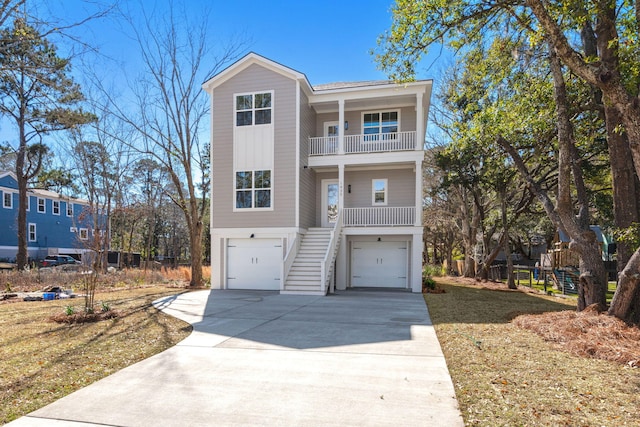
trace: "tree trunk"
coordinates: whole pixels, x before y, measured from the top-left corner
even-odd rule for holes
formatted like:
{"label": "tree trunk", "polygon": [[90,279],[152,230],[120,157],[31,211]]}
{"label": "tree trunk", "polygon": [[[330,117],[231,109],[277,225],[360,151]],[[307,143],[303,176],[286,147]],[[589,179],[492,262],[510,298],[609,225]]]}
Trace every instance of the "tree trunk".
{"label": "tree trunk", "polygon": [[476,280],[486,281],[489,277],[489,273],[491,265],[496,258],[499,254],[501,250],[504,250],[505,244],[505,234],[503,233],[497,245],[493,249],[490,254],[486,257],[483,263],[476,276]]}
{"label": "tree trunk", "polygon": [[638,311],[638,299],[640,296],[639,288],[640,290],[640,249],[639,247],[630,258],[625,267],[619,275],[618,286],[608,311],[609,314],[619,318],[637,323],[639,314]]}
{"label": "tree trunk", "polygon": [[23,119],[22,110],[19,122],[19,147],[16,160],[16,176],[18,187],[18,201],[17,235],[18,245],[16,260],[18,270],[22,270],[28,265],[28,257],[27,226],[26,215],[28,199],[27,192],[27,183],[25,167],[26,153],[27,146],[25,132],[25,124]]}
{"label": "tree trunk", "polygon": [[202,262],[203,257],[202,238],[203,225],[202,220],[196,220],[190,237],[191,265],[191,277],[190,286],[202,286],[204,282],[202,270],[203,263]]}

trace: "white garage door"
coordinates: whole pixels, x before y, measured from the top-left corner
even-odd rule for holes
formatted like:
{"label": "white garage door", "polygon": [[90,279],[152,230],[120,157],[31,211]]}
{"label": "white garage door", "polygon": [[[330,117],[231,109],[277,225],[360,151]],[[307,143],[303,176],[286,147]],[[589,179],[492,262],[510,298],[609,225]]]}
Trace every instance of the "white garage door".
{"label": "white garage door", "polygon": [[282,258],[282,243],[280,239],[229,239],[227,247],[227,289],[279,290]]}
{"label": "white garage door", "polygon": [[408,251],[407,246],[407,242],[353,242],[352,246],[351,261],[351,286],[356,287],[381,287],[404,288],[407,286],[407,255]]}

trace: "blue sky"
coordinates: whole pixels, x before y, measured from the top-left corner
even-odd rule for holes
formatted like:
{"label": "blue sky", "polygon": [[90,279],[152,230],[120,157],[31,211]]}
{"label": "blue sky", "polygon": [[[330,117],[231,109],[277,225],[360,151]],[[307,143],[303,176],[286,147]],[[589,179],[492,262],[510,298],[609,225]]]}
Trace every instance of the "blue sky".
{"label": "blue sky", "polygon": [[[209,30],[212,41],[224,43],[237,36],[248,40],[247,50],[255,52],[306,74],[312,85],[340,81],[377,80],[387,78],[377,67],[369,50],[375,48],[378,36],[390,28],[392,0],[322,0],[318,1],[300,0],[277,0],[267,1],[245,0],[172,0],[177,4],[186,5],[196,18],[205,10],[209,11]],[[134,66],[135,57],[126,55],[128,41],[110,19],[105,19],[93,22],[73,31],[106,54],[122,58],[129,67]],[[81,19],[95,9],[95,0],[42,0],[51,14],[60,16],[63,21],[72,22]],[[171,0],[120,0],[121,7],[132,10],[132,15],[138,14],[140,1],[148,11],[155,8],[161,12],[169,7]],[[418,78],[434,78],[441,66],[433,66],[434,60],[427,59],[419,70]],[[107,4],[108,0],[97,0]]]}

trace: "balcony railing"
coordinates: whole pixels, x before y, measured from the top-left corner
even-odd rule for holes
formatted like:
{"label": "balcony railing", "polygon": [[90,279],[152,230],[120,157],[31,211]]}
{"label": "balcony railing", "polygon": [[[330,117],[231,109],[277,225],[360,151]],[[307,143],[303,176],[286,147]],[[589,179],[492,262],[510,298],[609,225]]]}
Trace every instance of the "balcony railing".
{"label": "balcony railing", "polygon": [[371,226],[411,226],[415,225],[415,207],[364,207],[362,208],[344,208],[343,211],[344,216],[342,224],[346,227]]}
{"label": "balcony railing", "polygon": [[[398,151],[407,151],[416,149],[416,131],[409,131],[405,132],[398,132],[377,134],[357,135],[344,135],[344,154],[367,153]],[[310,156],[315,156],[334,155],[339,153],[339,138],[336,136],[328,137],[310,137]]]}

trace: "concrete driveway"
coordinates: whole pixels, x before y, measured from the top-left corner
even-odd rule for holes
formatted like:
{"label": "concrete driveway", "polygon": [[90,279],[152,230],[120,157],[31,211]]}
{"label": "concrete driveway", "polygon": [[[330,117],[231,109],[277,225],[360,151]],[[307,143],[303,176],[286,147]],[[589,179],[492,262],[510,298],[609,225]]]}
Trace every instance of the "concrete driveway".
{"label": "concrete driveway", "polygon": [[342,292],[325,297],[282,295],[272,292],[250,291],[206,291],[189,293],[156,301],[155,306],[194,325],[193,333],[173,348],[129,367],[13,422],[7,426],[215,426],[238,425],[314,426],[321,425],[344,426],[463,426],[452,383],[422,296],[404,292],[359,290]]}

